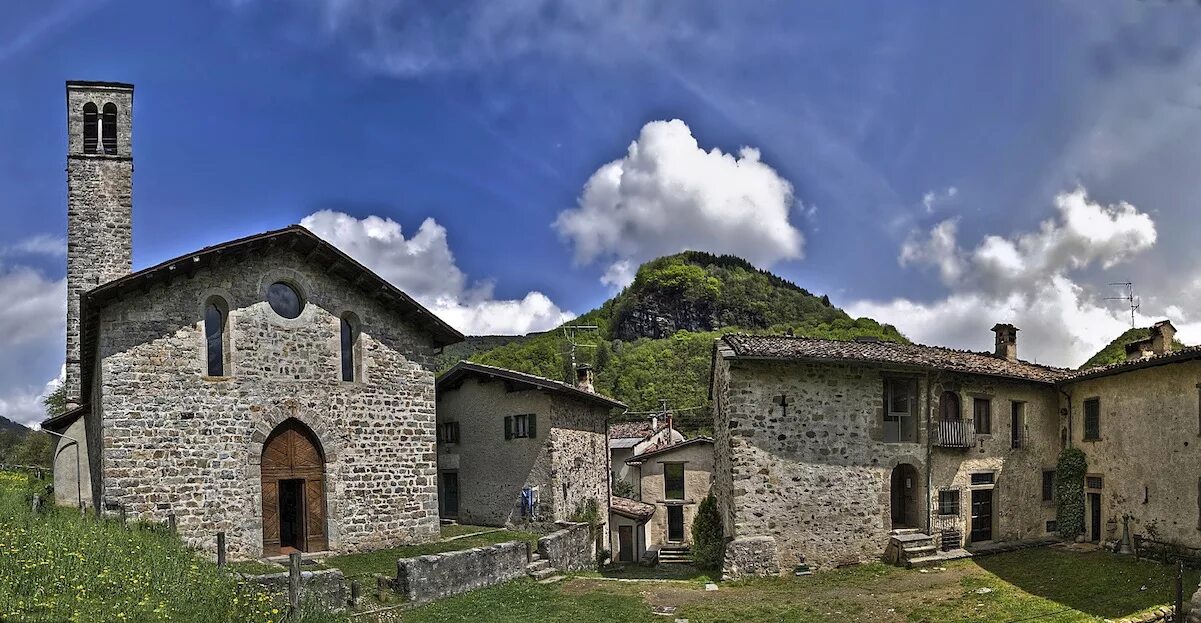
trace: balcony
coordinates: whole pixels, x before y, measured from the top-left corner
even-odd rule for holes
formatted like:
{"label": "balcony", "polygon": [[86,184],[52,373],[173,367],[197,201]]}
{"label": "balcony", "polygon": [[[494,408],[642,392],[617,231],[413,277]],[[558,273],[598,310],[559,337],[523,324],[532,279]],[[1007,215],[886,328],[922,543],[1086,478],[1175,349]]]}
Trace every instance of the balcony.
{"label": "balcony", "polygon": [[973,423],[969,420],[940,420],[935,421],[934,445],[938,447],[951,448],[970,448],[973,442]]}

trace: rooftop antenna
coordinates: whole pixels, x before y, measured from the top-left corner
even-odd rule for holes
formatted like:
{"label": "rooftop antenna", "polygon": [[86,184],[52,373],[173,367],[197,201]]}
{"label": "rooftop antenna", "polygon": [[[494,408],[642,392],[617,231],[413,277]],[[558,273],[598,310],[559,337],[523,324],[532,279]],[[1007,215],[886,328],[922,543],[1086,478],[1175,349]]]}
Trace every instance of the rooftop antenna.
{"label": "rooftop antenna", "polygon": [[1117,282],[1107,284],[1112,287],[1120,287],[1124,288],[1125,292],[1124,296],[1114,297],[1106,297],[1105,300],[1118,300],[1125,301],[1130,305],[1131,321],[1131,325],[1134,329],[1136,325],[1135,316],[1136,311],[1140,308],[1141,300],[1135,296],[1132,282]]}
{"label": "rooftop antenna", "polygon": [[[568,352],[570,356],[571,369],[573,374],[577,371],[577,365],[576,350],[579,348],[597,348],[597,344],[585,343],[580,343],[578,338],[582,334],[589,334],[599,330],[598,325],[564,325],[562,328],[565,339],[569,345]],[[568,379],[572,383],[575,379]]]}

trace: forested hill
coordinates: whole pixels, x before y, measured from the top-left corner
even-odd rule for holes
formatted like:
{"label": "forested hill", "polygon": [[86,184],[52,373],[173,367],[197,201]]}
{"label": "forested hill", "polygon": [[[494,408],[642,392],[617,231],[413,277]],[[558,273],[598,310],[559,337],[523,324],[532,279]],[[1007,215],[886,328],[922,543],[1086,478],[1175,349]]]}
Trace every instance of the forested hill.
{"label": "forested hill", "polygon": [[[1079,369],[1087,369],[1125,361],[1125,346],[1130,343],[1150,337],[1150,328],[1144,327],[1131,328],[1116,338],[1082,365]],[[1175,350],[1183,348],[1184,344],[1177,340],[1173,340]]]}
{"label": "forested hill", "polygon": [[[854,320],[828,300],[769,272],[760,270],[739,257],[687,252],[650,261],[639,268],[634,282],[617,296],[568,324],[598,326],[596,331],[576,331],[576,360],[595,366],[597,391],[625,402],[633,412],[659,408],[661,399],[680,411],[675,422],[689,433],[707,432],[712,428],[707,398],[711,354],[714,340],[725,332],[784,333],[832,339],[852,339],[859,336],[872,336],[891,341],[908,342],[894,327],[863,318]],[[473,338],[448,350],[440,364],[444,370],[461,358],[571,382],[570,345],[561,329],[515,338],[493,336]]]}

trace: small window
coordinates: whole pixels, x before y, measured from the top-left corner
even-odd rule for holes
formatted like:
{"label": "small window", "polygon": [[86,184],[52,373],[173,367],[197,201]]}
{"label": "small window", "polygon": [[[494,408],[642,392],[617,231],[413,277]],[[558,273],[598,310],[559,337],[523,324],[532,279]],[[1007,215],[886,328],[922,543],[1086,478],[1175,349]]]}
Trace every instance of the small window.
{"label": "small window", "polygon": [[1023,448],[1025,444],[1025,433],[1024,402],[1011,401],[1011,447],[1015,449]]}
{"label": "small window", "polygon": [[83,106],[83,152],[86,154],[95,154],[98,150],[98,126],[99,118],[98,109],[95,103],[89,102]]}
{"label": "small window", "polygon": [[358,324],[352,316],[348,314],[341,317],[340,346],[341,370],[341,377],[343,381],[352,382],[358,380],[359,348],[359,333]]}
{"label": "small window", "polygon": [[960,513],[960,492],[957,490],[940,490],[938,500],[938,514],[941,516],[958,516]]}
{"label": "small window", "polygon": [[1052,502],[1055,498],[1055,470],[1042,470],[1042,502]]}
{"label": "small window", "polygon": [[972,473],[970,476],[970,485],[990,485],[995,483],[995,472],[985,472],[981,473]]}
{"label": "small window", "polygon": [[1091,489],[1098,489],[1098,490],[1103,488],[1103,481],[1102,477],[1098,476],[1086,476],[1086,488]]}
{"label": "small window", "polygon": [[666,499],[673,500],[681,500],[685,499],[684,468],[684,463],[663,463],[664,477],[664,495]]}
{"label": "small window", "polygon": [[1045,529],[1047,533],[1052,533],[1057,532],[1057,520],[1048,520],[1045,525]]}
{"label": "small window", "polygon": [[1098,398],[1092,398],[1084,401],[1084,440],[1100,440],[1100,406]]}
{"label": "small window", "polygon": [[991,398],[974,398],[973,407],[973,411],[975,430],[978,435],[991,434]]}
{"label": "small window", "polygon": [[505,426],[505,439],[524,438],[536,438],[536,416],[533,414],[521,414],[523,415],[507,416],[504,418]]}
{"label": "small window", "polygon": [[299,293],[293,286],[282,282],[277,282],[268,287],[267,299],[271,309],[280,316],[287,319],[294,319],[300,316],[303,309],[303,302]]}
{"label": "small window", "polygon": [[960,401],[958,395],[953,392],[947,391],[942,394],[939,400],[939,416],[941,421],[961,421],[961,416]]}
{"label": "small window", "polygon": [[885,382],[884,412],[883,419],[883,441],[888,442],[917,442],[917,430],[915,413],[917,408],[917,383],[915,379],[905,378],[887,378]]}
{"label": "small window", "polygon": [[460,430],[458,422],[446,422],[439,425],[438,432],[438,441],[442,443],[451,444],[457,444],[460,440],[459,434]]}
{"label": "small window", "polygon": [[211,377],[219,377],[226,376],[226,354],[228,338],[228,313],[223,301],[214,298],[205,306],[204,325],[207,367],[207,375]]}
{"label": "small window", "polygon": [[117,153],[117,107],[111,102],[105,104],[103,108],[102,124],[102,129],[103,149],[105,154],[114,155]]}

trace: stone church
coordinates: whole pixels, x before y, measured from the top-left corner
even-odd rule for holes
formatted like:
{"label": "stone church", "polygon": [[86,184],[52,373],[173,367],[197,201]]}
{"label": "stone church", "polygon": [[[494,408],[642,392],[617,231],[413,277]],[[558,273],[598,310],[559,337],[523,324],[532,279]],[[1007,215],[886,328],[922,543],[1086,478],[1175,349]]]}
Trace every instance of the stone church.
{"label": "stone church", "polygon": [[434,355],[464,336],[397,288],[303,227],[293,226],[212,246],[132,273],[133,86],[121,82],[67,82],[68,286],[66,389],[71,410],[44,422],[42,428],[61,437],[54,458],[58,503],[147,522],[164,522],[173,516],[185,542],[212,553],[217,533],[225,532],[231,559],[301,551],[358,551],[435,539],[438,534]]}

